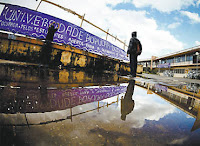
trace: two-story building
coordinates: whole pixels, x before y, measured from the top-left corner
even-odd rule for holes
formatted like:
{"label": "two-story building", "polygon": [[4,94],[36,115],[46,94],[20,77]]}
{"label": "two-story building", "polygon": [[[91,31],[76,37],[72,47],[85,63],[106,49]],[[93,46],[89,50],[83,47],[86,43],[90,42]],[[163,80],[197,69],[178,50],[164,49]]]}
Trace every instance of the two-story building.
{"label": "two-story building", "polygon": [[167,72],[168,72],[172,73],[174,77],[185,77],[188,75],[189,71],[194,71],[198,72],[199,68],[200,69],[200,46],[196,46],[194,47],[176,52],[166,55],[159,57],[153,56],[149,59],[139,60],[138,63],[139,64],[143,65],[143,68],[144,72],[149,72],[150,70],[157,74],[162,75]]}

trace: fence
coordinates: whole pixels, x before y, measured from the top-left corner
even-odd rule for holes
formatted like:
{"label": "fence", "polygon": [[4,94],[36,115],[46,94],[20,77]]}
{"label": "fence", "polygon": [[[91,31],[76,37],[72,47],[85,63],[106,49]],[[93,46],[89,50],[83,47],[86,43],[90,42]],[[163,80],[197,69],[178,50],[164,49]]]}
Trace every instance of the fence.
{"label": "fence", "polygon": [[64,7],[50,1],[46,0],[41,0],[36,9],[37,11],[42,1],[46,2],[47,3],[51,4],[60,8],[68,12],[78,16],[79,19],[80,17],[81,21],[80,27],[82,27],[82,25],[84,21],[91,25],[100,30],[106,34],[106,39],[107,41],[107,37],[110,36],[116,40],[123,44],[124,48],[123,47],[124,51],[126,46],[127,48],[126,41],[122,42],[124,41],[122,41],[118,38],[116,37],[118,36],[113,36],[113,35],[109,33],[109,29],[106,31],[99,27],[89,21],[85,19],[85,13],[83,16],[77,13],[76,12]]}

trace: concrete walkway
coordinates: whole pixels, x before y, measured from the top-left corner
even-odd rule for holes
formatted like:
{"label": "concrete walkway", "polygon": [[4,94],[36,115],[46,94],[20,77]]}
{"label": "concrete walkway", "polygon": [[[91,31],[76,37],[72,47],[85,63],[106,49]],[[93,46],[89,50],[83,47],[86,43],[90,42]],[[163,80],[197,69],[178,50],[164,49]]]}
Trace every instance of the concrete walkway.
{"label": "concrete walkway", "polygon": [[137,76],[145,78],[152,79],[156,81],[163,82],[172,83],[170,84],[175,84],[179,83],[180,84],[181,82],[190,83],[195,83],[200,84],[200,80],[192,79],[185,78],[173,77],[159,76],[160,75],[150,74],[143,73],[141,74],[137,74]]}

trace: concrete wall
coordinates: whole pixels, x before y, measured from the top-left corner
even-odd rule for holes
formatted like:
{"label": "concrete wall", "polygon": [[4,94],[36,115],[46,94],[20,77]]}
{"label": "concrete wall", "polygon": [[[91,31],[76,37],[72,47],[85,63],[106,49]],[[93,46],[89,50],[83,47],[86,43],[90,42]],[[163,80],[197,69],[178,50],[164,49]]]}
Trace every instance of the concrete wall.
{"label": "concrete wall", "polygon": [[[128,73],[130,70],[129,65],[128,63],[120,62],[120,60],[110,58],[103,56],[98,55],[81,50],[76,48],[69,45],[59,44],[52,43],[52,50],[50,58],[49,56],[48,65],[51,67],[56,67],[60,65],[62,65],[62,67],[69,68],[77,68],[92,69],[100,71],[108,70],[109,71],[114,71],[122,73]],[[0,59],[3,59],[17,61],[28,62],[32,63],[39,64],[41,60],[40,54],[41,54],[42,47],[44,46],[44,41],[38,39],[19,36],[10,35],[5,33],[0,33]]]}

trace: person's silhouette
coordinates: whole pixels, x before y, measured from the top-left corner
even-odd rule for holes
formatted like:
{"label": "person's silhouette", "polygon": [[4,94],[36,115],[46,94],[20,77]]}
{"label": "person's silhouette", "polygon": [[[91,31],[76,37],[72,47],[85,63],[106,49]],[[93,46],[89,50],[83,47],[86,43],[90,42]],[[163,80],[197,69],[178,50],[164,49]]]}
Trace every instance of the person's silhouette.
{"label": "person's silhouette", "polygon": [[127,88],[127,92],[126,90],[125,96],[122,100],[121,98],[121,118],[122,120],[126,120],[126,115],[127,115],[133,111],[135,103],[133,99],[132,101],[132,96],[134,92],[135,80],[131,80],[130,79],[129,84]]}
{"label": "person's silhouette", "polygon": [[130,57],[130,68],[132,77],[136,77],[137,67],[137,59],[138,55],[140,55],[142,51],[142,46],[140,42],[137,38],[137,32],[132,32],[132,38],[130,40],[127,52],[127,58],[129,53]]}
{"label": "person's silhouette", "polygon": [[53,50],[52,43],[55,32],[59,29],[59,23],[55,24],[55,22],[54,22],[51,24],[50,25],[48,29],[48,32],[46,36],[46,38],[44,44],[41,49],[40,58],[40,63],[45,64],[45,65],[50,64],[51,58],[50,60],[52,51]]}

